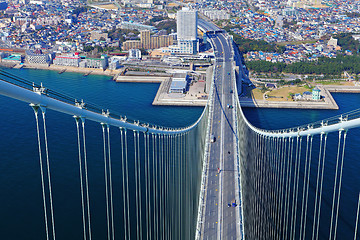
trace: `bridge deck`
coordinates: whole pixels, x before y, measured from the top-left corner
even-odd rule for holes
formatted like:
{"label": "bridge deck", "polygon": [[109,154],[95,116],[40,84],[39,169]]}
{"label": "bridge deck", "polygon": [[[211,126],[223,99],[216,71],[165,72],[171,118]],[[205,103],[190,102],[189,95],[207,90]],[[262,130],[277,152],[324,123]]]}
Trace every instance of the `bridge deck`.
{"label": "bridge deck", "polygon": [[[226,38],[223,34],[217,34],[212,38],[214,49],[217,53],[217,63],[215,67],[215,83],[214,108],[212,119],[211,132],[216,138],[215,142],[211,143],[210,150],[208,177],[205,188],[206,190],[206,197],[202,235],[202,239],[239,239],[240,234],[237,225],[236,211],[239,211],[239,199],[236,198],[234,175],[235,171],[234,162],[234,138],[233,127],[234,109],[230,107],[233,106],[232,85],[231,76],[232,68],[231,49]],[[232,203],[236,203],[236,207],[232,207]]]}

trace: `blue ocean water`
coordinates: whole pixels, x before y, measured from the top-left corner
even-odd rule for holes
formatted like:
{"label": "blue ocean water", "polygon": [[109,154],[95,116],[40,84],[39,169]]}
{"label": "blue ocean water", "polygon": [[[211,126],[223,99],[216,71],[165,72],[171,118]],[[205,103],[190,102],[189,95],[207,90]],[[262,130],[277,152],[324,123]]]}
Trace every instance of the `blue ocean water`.
{"label": "blue ocean water", "polygon": [[[34,116],[31,108],[24,103],[0,96],[1,113],[0,118],[0,193],[0,239],[45,239],[42,205],[41,185]],[[92,102],[135,119],[171,127],[185,126],[195,122],[202,112],[201,108],[151,106],[159,84],[129,83],[115,83],[106,76],[89,75],[85,77],[80,74],[66,72],[62,74],[52,71],[24,69],[6,69],[12,73],[37,83],[43,82],[45,87],[74,96],[87,102]],[[47,111],[47,122],[52,174],[56,230],[58,239],[80,239],[82,235],[80,196],[79,190],[77,148],[75,123],[72,117],[52,111]],[[243,109],[247,117],[255,126],[268,129],[291,127],[316,121],[358,108],[360,104],[360,94],[342,94],[336,93],[334,97],[340,107],[340,110],[300,110],[278,109]],[[360,164],[358,160],[359,130],[351,130],[348,135],[343,177],[343,184],[340,207],[340,219],[338,233],[344,239],[349,239],[353,236],[357,199],[360,188]],[[86,122],[87,134],[88,156],[91,196],[91,206],[97,206],[92,208],[94,239],[104,239],[106,235],[106,219],[103,189],[103,169],[101,129],[98,123]],[[334,156],[326,164],[324,190],[326,196],[322,216],[324,222],[329,221],[329,214],[331,207],[331,198],[336,156]],[[311,177],[315,176],[317,162],[313,159]],[[327,229],[320,229],[320,238],[327,238]],[[120,166],[116,160],[118,152],[114,151],[114,169]],[[329,143],[329,151],[336,149],[336,141]],[[120,188],[120,181],[114,181],[114,189]],[[115,197],[119,197],[120,192],[114,191]],[[118,139],[112,145],[120,146]],[[115,170],[114,178],[120,178]],[[113,133],[114,140],[117,136],[114,129]],[[334,133],[333,139],[338,139]]]}
{"label": "blue ocean water", "polygon": [[[292,109],[264,109],[244,108],[243,111],[252,124],[263,129],[282,129],[306,124],[342,114],[360,108],[360,94],[344,93],[334,93],[333,96],[340,109],[338,110],[314,110]],[[339,211],[339,219],[337,233],[338,239],[353,239],[356,219],[357,206],[360,189],[360,175],[358,174],[360,169],[359,154],[359,143],[360,129],[353,129],[348,131],[342,177],[342,184]],[[319,236],[320,239],[329,239],[329,233],[332,205],[333,190],[334,184],[338,142],[338,133],[332,133],[328,135],[326,154],[327,157],[325,162],[324,179]],[[310,180],[308,221],[307,222],[307,234],[305,239],[311,238],[312,230],[316,183],[318,160],[319,137],[314,138],[313,146],[314,150],[311,163]],[[300,182],[299,189],[302,189],[304,174],[304,158],[305,154],[306,138],[303,138],[303,145],[302,162],[300,174]],[[301,204],[299,204],[297,209],[301,208]],[[337,181],[339,184],[339,177]]]}
{"label": "blue ocean water", "polygon": [[[32,109],[25,103],[5,97],[0,96],[1,113],[0,118],[0,173],[0,239],[45,239],[45,233],[37,142],[34,113]],[[201,114],[203,107],[177,107],[155,106],[151,105],[160,84],[126,83],[116,83],[106,76],[92,75],[85,77],[81,74],[73,73],[67,73],[59,74],[55,71],[48,71],[25,69],[18,70],[6,69],[6,71],[39,84],[42,82],[46,87],[82,99],[86,102],[92,102],[133,119],[138,119],[164,126],[173,127],[188,126],[197,120]],[[77,152],[77,143],[75,122],[72,117],[49,110],[46,112],[50,162],[57,239],[82,239],[81,204],[79,185],[79,166]],[[106,219],[104,181],[104,165],[102,151],[102,133],[100,124],[87,121],[86,126],[89,178],[93,239],[106,239]],[[120,224],[121,218],[121,196],[120,143],[118,129],[111,127],[112,143],[113,181],[115,205],[115,224]],[[121,233],[116,231],[116,236],[120,237]]]}

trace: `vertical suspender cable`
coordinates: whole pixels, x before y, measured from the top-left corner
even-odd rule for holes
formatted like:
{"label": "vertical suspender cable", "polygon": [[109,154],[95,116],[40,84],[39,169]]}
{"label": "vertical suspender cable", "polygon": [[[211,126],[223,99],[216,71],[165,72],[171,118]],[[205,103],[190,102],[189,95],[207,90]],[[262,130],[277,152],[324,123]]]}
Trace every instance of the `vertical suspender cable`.
{"label": "vertical suspender cable", "polygon": [[293,235],[293,231],[295,215],[296,215],[295,208],[295,204],[296,186],[296,182],[297,176],[298,170],[297,172],[298,166],[298,161],[299,143],[299,136],[297,136],[296,145],[295,160],[294,175],[293,190],[292,205],[291,218],[290,235],[290,239],[294,239],[296,237],[294,236]]}
{"label": "vertical suspender cable", "polygon": [[151,174],[150,156],[150,139],[149,134],[146,134],[147,140],[147,150],[148,148],[147,157],[147,167],[148,165],[147,171],[148,177],[147,182],[148,200],[148,215],[149,227],[147,231],[149,231],[149,239],[151,240],[152,238],[152,229],[151,212],[151,197],[150,193],[151,189],[151,178],[150,172]]}
{"label": "vertical suspender cable", "polygon": [[272,218],[273,224],[272,231],[274,240],[276,237],[277,228],[276,223],[277,204],[277,198],[276,200],[277,194],[277,188],[278,190],[277,181],[277,175],[278,157],[281,143],[279,142],[280,138],[277,137],[276,140],[276,148],[274,153],[273,164],[273,192],[272,190],[273,196],[273,200],[272,198],[273,204],[273,216]]}
{"label": "vertical suspender cable", "polygon": [[279,223],[278,219],[279,221],[280,198],[281,180],[281,171],[282,157],[281,159],[282,154],[283,150],[282,152],[283,145],[284,143],[283,138],[279,138],[279,149],[277,159],[277,168],[276,175],[277,173],[276,188],[276,206],[275,211],[276,209],[275,216],[275,226],[277,230],[276,231],[276,235],[280,236],[279,235],[280,233],[279,229],[280,229]]}
{"label": "vertical suspender cable", "polygon": [[40,106],[40,108],[42,111],[43,124],[44,132],[45,147],[47,168],[48,182],[49,191],[50,209],[52,223],[52,227],[53,239],[55,240],[55,231],[54,214],[53,207],[52,192],[52,188],[50,170],[49,156],[48,145],[47,135],[46,122],[45,117],[46,109]]}
{"label": "vertical suspender cable", "polygon": [[339,160],[340,152],[341,140],[342,134],[342,130],[339,130],[338,137],[338,144],[337,153],[336,166],[334,180],[333,196],[332,203],[331,218],[330,227],[329,240],[331,240],[332,239],[333,219],[335,203],[336,191],[337,186],[338,170]]}
{"label": "vertical suspender cable", "polygon": [[167,239],[168,235],[167,237],[168,232],[167,225],[167,188],[166,181],[167,173],[166,169],[167,161],[167,136],[165,135],[163,135],[163,158],[162,166],[163,178],[163,214],[164,218],[163,219],[163,223],[164,239]]}
{"label": "vertical suspender cable", "polygon": [[163,153],[164,151],[163,158],[163,200],[163,211],[164,219],[163,223],[164,239],[168,239],[167,218],[167,135],[163,135]]}
{"label": "vertical suspender cable", "polygon": [[[286,221],[285,223],[286,218],[287,196],[287,190],[289,174],[289,162],[287,161],[289,157],[290,151],[290,138],[286,138],[285,150],[286,154],[284,158],[284,183],[283,190],[284,198],[283,202],[284,208],[282,216],[282,225],[281,227],[282,239],[285,239],[285,227]],[[289,140],[289,142],[286,141]],[[287,151],[286,149],[287,147]]]}
{"label": "vertical suspender cable", "polygon": [[260,218],[260,214],[259,207],[261,199],[259,186],[260,186],[259,170],[259,166],[261,155],[262,148],[261,139],[262,141],[261,135],[257,134],[256,133],[257,141],[257,146],[258,148],[256,152],[257,153],[255,161],[255,165],[254,174],[256,174],[255,181],[255,191],[258,197],[258,198],[255,204],[255,207],[254,212],[256,217],[257,215],[256,221],[254,225],[255,229],[254,233],[255,237],[259,238],[259,227],[258,229]]}
{"label": "vertical suspender cable", "polygon": [[110,134],[110,127],[111,126],[107,125],[107,136],[108,154],[108,158],[109,176],[109,185],[110,197],[110,201],[111,221],[112,235],[112,239],[114,240],[115,237],[114,232],[115,234],[114,225],[114,212],[113,201],[113,197],[112,178],[112,168],[111,157],[111,153]]}
{"label": "vertical suspender cable", "polygon": [[182,231],[181,215],[182,194],[182,181],[181,177],[182,159],[181,154],[182,154],[181,150],[182,136],[181,134],[177,136],[178,149],[178,153],[177,157],[178,167],[177,166],[178,171],[178,175],[177,179],[178,183],[178,214],[178,224],[177,222],[178,228],[178,239],[180,240],[182,235],[181,234]]}
{"label": "vertical suspender cable", "polygon": [[[133,131],[134,137],[134,153],[135,159],[134,157],[135,167],[135,176],[136,192],[135,190],[136,196],[136,213],[137,231],[137,239],[140,239],[139,219],[139,205],[138,188],[138,172],[137,167],[138,169],[137,158],[137,136],[136,131]],[[141,219],[140,220],[141,222]]]}
{"label": "vertical suspender cable", "polygon": [[327,133],[325,133],[324,146],[323,154],[322,165],[322,171],[320,184],[319,201],[318,213],[317,220],[317,228],[316,239],[318,239],[319,228],[321,212],[321,202],[322,196],[323,180],[325,164],[326,149],[327,141]]}
{"label": "vertical suspender cable", "polygon": [[34,111],[36,123],[37,133],[38,145],[39,157],[40,169],[41,177],[42,191],[43,201],[44,215],[45,225],[46,235],[46,239],[49,240],[49,233],[48,226],[47,211],[46,202],[45,189],[44,174],[43,167],[42,154],[40,136],[39,124],[38,115],[38,106],[35,106],[31,105]]}
{"label": "vertical suspender cable", "polygon": [[188,151],[188,137],[189,133],[186,133],[185,138],[185,149],[186,157],[185,155],[186,167],[185,165],[186,177],[187,180],[186,185],[187,189],[186,194],[187,192],[187,197],[186,201],[187,201],[187,210],[187,217],[186,221],[187,229],[187,238],[190,239],[191,239],[191,233],[190,229],[191,225],[191,220],[190,216],[191,208],[191,200],[190,200],[192,189],[191,183],[192,181],[191,180],[190,163],[189,164],[190,158]]}
{"label": "vertical suspender cable", "polygon": [[77,117],[75,117],[77,132],[78,151],[79,167],[80,181],[81,199],[82,213],[83,231],[83,236],[84,240],[86,240],[87,239],[86,234],[86,224],[85,215],[84,198],[84,194],[83,181],[82,170],[82,166],[81,147],[80,139],[79,122],[79,118]]}
{"label": "vertical suspender cable", "polygon": [[317,215],[317,208],[318,202],[317,204],[318,199],[318,195],[319,179],[320,174],[321,160],[322,153],[323,137],[324,133],[321,133],[320,136],[319,154],[318,163],[317,175],[317,179],[315,195],[314,211],[313,218],[313,227],[312,236],[312,240],[314,240],[315,236],[316,217]]}
{"label": "vertical suspender cable", "polygon": [[[291,147],[290,148],[290,154],[288,158],[288,163],[289,175],[287,189],[287,198],[286,219],[285,224],[284,239],[287,239],[288,233],[289,216],[290,204],[291,187],[292,177],[293,154],[294,142],[294,138],[291,138],[289,141]],[[290,142],[291,139],[291,144]]]}
{"label": "vertical suspender cable", "polygon": [[105,184],[106,204],[107,222],[107,228],[108,240],[110,240],[110,226],[109,205],[108,188],[108,183],[107,166],[107,161],[106,144],[105,128],[105,124],[100,124],[102,125],[103,137],[103,143],[104,161],[104,166]]}
{"label": "vertical suspender cable", "polygon": [[164,181],[163,176],[163,158],[164,154],[163,141],[163,135],[159,135],[159,180],[159,198],[160,196],[159,203],[159,208],[160,212],[159,217],[159,230],[160,238],[163,240],[165,239],[164,218],[163,209],[164,206],[163,201],[163,185]]}
{"label": "vertical suspender cable", "polygon": [[127,213],[128,231],[127,230],[129,239],[131,239],[131,228],[130,215],[129,208],[130,210],[129,193],[129,178],[128,161],[128,156],[127,139],[127,130],[125,127],[124,131],[124,135],[125,155],[125,167],[126,181],[126,185],[127,207],[128,205]]}
{"label": "vertical suspender cable", "polygon": [[[276,146],[277,140],[278,139],[274,138],[272,140],[272,145],[273,145],[271,153],[270,166],[270,178],[269,180],[270,184],[270,188],[271,190],[269,196],[269,210],[271,210],[270,215],[270,220],[273,221],[274,212],[273,209],[273,205],[270,206],[270,201],[271,203],[274,201],[273,197],[274,187],[274,183],[273,179],[274,175],[273,165],[274,165],[275,154],[277,149]],[[274,226],[270,225],[270,237],[273,238],[274,238]]]}
{"label": "vertical suspender cable", "polygon": [[259,226],[261,233],[261,237],[263,240],[266,236],[267,231],[266,226],[264,228],[263,224],[265,224],[267,218],[265,210],[266,206],[263,205],[267,202],[266,196],[266,192],[265,185],[267,181],[266,174],[266,165],[268,161],[268,145],[269,139],[268,137],[264,137],[263,146],[263,154],[264,158],[261,160],[260,165],[260,173],[261,183],[260,187],[261,191],[261,212],[260,210],[261,218],[261,223],[260,221]]}
{"label": "vertical suspender cable", "polygon": [[174,210],[176,206],[175,203],[174,192],[175,194],[174,181],[174,174],[173,170],[174,170],[173,166],[174,154],[175,152],[173,135],[170,136],[171,142],[171,146],[170,151],[171,155],[170,162],[170,184],[171,198],[170,205],[172,205],[175,207],[170,207],[171,211],[171,216],[175,216],[174,217],[170,217],[171,225],[171,239],[175,238],[174,237],[175,230],[174,225],[174,220],[176,216],[174,213]]}
{"label": "vertical suspender cable", "polygon": [[261,162],[260,163],[260,173],[261,183],[260,187],[261,193],[261,212],[260,210],[261,216],[261,221],[259,225],[259,228],[261,223],[261,229],[260,227],[261,237],[262,239],[265,238],[266,226],[264,226],[266,216],[264,203],[266,203],[265,188],[266,179],[265,170],[266,166],[265,168],[268,159],[267,155],[268,145],[268,137],[265,136],[264,138],[263,145],[263,157]]}
{"label": "vertical suspender cable", "polygon": [[170,240],[170,233],[169,220],[170,216],[169,211],[169,144],[169,136],[167,135],[165,135],[166,146],[165,155],[166,153],[165,166],[165,194],[166,192],[165,198],[166,200],[165,205],[166,223],[166,228],[165,226],[167,236],[166,239]]}
{"label": "vertical suspender cable", "polygon": [[302,239],[302,230],[304,214],[305,197],[306,187],[306,181],[308,168],[307,163],[309,161],[308,156],[309,158],[309,143],[310,135],[307,135],[306,142],[306,153],[305,157],[304,172],[303,188],[302,201],[301,219],[300,222],[300,235],[299,239]]}
{"label": "vertical suspender cable", "polygon": [[123,209],[124,227],[124,239],[128,239],[127,228],[127,215],[126,210],[130,208],[127,208],[126,205],[126,196],[125,191],[126,193],[125,184],[125,175],[124,150],[124,146],[123,131],[121,127],[120,130],[120,139],[121,147],[122,171],[122,184],[123,202]]}
{"label": "vertical suspender cable", "polygon": [[358,204],[357,209],[357,213],[355,225],[354,240],[358,239],[357,238],[358,221],[359,217],[360,203],[360,194],[359,192]]}
{"label": "vertical suspender cable", "polygon": [[140,145],[140,134],[138,130],[137,132],[137,147],[138,155],[137,153],[138,165],[138,174],[139,192],[139,216],[140,222],[139,220],[140,230],[140,239],[142,239],[142,204],[142,199],[141,194],[142,196],[141,183],[141,162]]}
{"label": "vertical suspender cable", "polygon": [[337,207],[335,223],[335,227],[334,240],[336,240],[337,232],[338,217],[339,213],[339,208],[341,192],[342,180],[343,167],[345,151],[346,138],[347,134],[347,130],[345,130],[343,142],[342,157],[340,171],[339,181],[338,192],[337,203]]}
{"label": "vertical suspender cable", "polygon": [[170,175],[169,177],[170,170],[169,172],[170,164],[170,137],[169,135],[165,135],[167,136],[167,151],[166,149],[167,154],[166,171],[167,176],[166,179],[167,193],[166,211],[167,215],[167,228],[168,238],[166,239],[171,239],[171,235],[170,214],[170,194],[169,183]]}
{"label": "vertical suspender cable", "polygon": [[88,225],[88,229],[89,239],[90,240],[92,239],[91,228],[91,220],[90,215],[91,217],[90,210],[90,206],[89,189],[88,178],[87,159],[86,143],[85,130],[85,119],[83,118],[81,118],[82,124],[82,131],[83,141],[84,161],[85,179],[86,192],[87,204]]}
{"label": "vertical suspender cable", "polygon": [[312,154],[312,150],[313,136],[310,136],[310,148],[308,162],[307,180],[306,192],[305,203],[304,217],[303,230],[301,228],[300,231],[303,231],[303,235],[302,233],[303,239],[306,239],[306,228],[307,216],[308,196],[310,180],[310,173],[311,163],[312,157],[311,159]]}
{"label": "vertical suspender cable", "polygon": [[152,134],[152,141],[153,157],[152,161],[153,167],[153,191],[152,190],[153,196],[153,204],[154,214],[153,212],[154,218],[153,217],[154,225],[153,223],[154,230],[154,239],[159,239],[159,237],[157,233],[157,228],[158,224],[157,221],[158,215],[156,203],[157,199],[157,156],[157,150],[156,135],[154,134]]}
{"label": "vertical suspender cable", "polygon": [[295,217],[293,231],[293,238],[296,238],[296,230],[297,212],[298,200],[299,188],[300,170],[301,162],[302,138],[303,137],[300,137],[299,144],[298,158],[297,162],[298,161],[297,177],[296,184],[296,188],[295,205],[295,212],[294,210]]}
{"label": "vertical suspender cable", "polygon": [[253,174],[252,172],[253,178],[253,192],[252,194],[254,198],[253,209],[254,218],[253,229],[253,234],[255,237],[258,236],[258,227],[257,229],[259,219],[258,210],[258,206],[260,195],[259,197],[259,192],[258,188],[259,184],[258,173],[258,161],[259,163],[261,145],[260,143],[261,139],[259,134],[255,134],[255,144],[256,149],[253,153],[254,155],[254,159]]}
{"label": "vertical suspender cable", "polygon": [[281,180],[282,174],[281,176],[282,170],[282,158],[283,152],[284,140],[281,136],[279,139],[280,144],[279,147],[279,149],[277,161],[278,162],[277,173],[278,177],[276,185],[277,185],[276,198],[276,206],[277,204],[276,211],[275,226],[277,230],[276,231],[277,238],[279,238],[280,234],[280,227],[279,223],[280,215],[280,202],[281,184]]}
{"label": "vertical suspender cable", "polygon": [[258,172],[259,178],[259,186],[258,186],[260,194],[260,200],[258,208],[259,218],[258,226],[257,226],[259,234],[258,238],[264,238],[264,230],[262,226],[264,218],[264,191],[264,174],[261,173],[263,173],[264,165],[267,159],[266,158],[266,148],[267,138],[263,136],[259,135],[261,136],[261,149],[260,156],[258,162],[258,168],[259,174]]}
{"label": "vertical suspender cable", "polygon": [[146,212],[145,210],[146,226],[146,235],[148,240],[149,238],[149,224],[148,217],[149,219],[148,212],[148,194],[147,183],[148,177],[147,170],[148,166],[147,159],[147,151],[148,153],[147,144],[147,133],[144,133],[144,148],[145,162],[144,160],[145,168],[145,202]]}
{"label": "vertical suspender cable", "polygon": [[280,185],[279,202],[280,208],[278,222],[279,225],[278,226],[279,231],[278,235],[278,239],[281,239],[282,233],[283,208],[284,202],[283,200],[284,186],[285,179],[284,179],[286,163],[285,160],[286,154],[287,138],[283,138],[282,152],[281,163],[281,168],[280,177],[281,175],[280,181]]}

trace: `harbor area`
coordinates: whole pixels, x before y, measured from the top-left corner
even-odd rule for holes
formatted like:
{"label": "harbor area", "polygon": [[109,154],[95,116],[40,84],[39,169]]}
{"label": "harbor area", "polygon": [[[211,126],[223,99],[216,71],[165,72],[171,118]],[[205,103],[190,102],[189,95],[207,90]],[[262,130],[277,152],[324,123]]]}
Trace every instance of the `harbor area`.
{"label": "harbor area", "polygon": [[178,92],[170,92],[171,84],[171,80],[172,79],[168,78],[160,84],[158,91],[152,104],[155,105],[178,106],[205,106],[207,102],[208,96],[204,91],[205,86],[205,82],[195,82],[190,86],[188,91],[184,93]]}
{"label": "harbor area", "polygon": [[132,72],[126,72],[125,74],[116,76],[114,77],[114,81],[119,82],[148,83],[160,83],[157,93],[151,105],[174,106],[205,106],[207,102],[208,96],[206,92],[206,80],[205,72],[187,72],[177,72],[162,74],[155,74],[155,73],[144,75],[139,72],[134,73]]}
{"label": "harbor area", "polygon": [[[245,86],[245,94],[239,96],[240,103],[242,107],[278,108],[308,109],[339,109],[339,108],[331,93],[333,92],[350,93],[360,93],[360,87],[357,82],[346,81],[342,82],[338,82],[337,85],[323,84],[308,84],[300,86],[295,86],[289,85],[278,87],[280,88],[268,85],[272,88],[267,88],[266,91],[261,91],[261,89],[248,86]],[[314,91],[316,91],[318,96],[314,96]]]}

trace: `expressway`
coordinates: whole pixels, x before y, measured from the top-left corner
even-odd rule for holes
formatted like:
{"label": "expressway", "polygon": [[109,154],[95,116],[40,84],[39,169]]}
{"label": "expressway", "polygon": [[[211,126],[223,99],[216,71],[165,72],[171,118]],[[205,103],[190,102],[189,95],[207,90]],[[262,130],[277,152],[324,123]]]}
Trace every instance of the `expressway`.
{"label": "expressway", "polygon": [[206,191],[205,200],[205,205],[203,213],[203,221],[200,236],[201,239],[228,239],[241,239],[240,229],[237,224],[238,221],[236,211],[239,211],[239,199],[237,199],[235,180],[235,150],[234,141],[235,136],[232,124],[235,116],[234,109],[231,107],[234,106],[233,94],[234,84],[231,80],[233,72],[232,66],[231,43],[226,34],[221,32],[215,33],[220,29],[210,23],[203,21],[199,21],[199,27],[205,29],[209,32],[213,32],[214,34],[208,34],[216,56],[216,63],[214,67],[215,80],[214,83],[214,98],[211,128],[211,132],[215,137],[215,142],[210,143],[210,156],[208,160],[208,174],[205,186]]}

